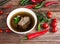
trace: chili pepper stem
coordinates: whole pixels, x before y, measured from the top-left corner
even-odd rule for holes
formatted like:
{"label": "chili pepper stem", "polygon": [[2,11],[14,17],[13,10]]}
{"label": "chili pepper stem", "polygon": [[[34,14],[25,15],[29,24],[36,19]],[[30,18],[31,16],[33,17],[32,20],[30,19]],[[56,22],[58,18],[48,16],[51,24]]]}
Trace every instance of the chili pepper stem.
{"label": "chili pepper stem", "polygon": [[24,40],[28,40],[27,36],[26,36],[22,39]]}

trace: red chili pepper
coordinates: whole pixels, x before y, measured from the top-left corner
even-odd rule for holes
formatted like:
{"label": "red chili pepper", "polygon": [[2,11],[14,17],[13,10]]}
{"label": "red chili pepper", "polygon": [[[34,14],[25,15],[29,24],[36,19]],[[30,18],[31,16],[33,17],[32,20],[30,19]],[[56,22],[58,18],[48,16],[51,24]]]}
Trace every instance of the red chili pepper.
{"label": "red chili pepper", "polygon": [[57,27],[53,27],[52,30],[52,32],[57,32],[58,30],[58,28]]}
{"label": "red chili pepper", "polygon": [[52,12],[50,10],[47,14],[47,17],[50,18],[52,17]]}
{"label": "red chili pepper", "polygon": [[34,4],[26,6],[26,8],[31,9],[35,7],[36,5],[37,4]]}
{"label": "red chili pepper", "polygon": [[[36,38],[35,37],[43,35],[48,32],[48,29],[47,29],[43,30],[44,31],[34,33],[27,35],[27,39],[29,40],[30,39]],[[25,38],[26,38],[26,37],[25,36]]]}
{"label": "red chili pepper", "polygon": [[44,5],[47,7],[53,4],[58,4],[58,2],[52,1],[50,2],[48,2]]}
{"label": "red chili pepper", "polygon": [[6,29],[7,34],[8,33],[13,32],[9,29]]}
{"label": "red chili pepper", "polygon": [[48,24],[46,23],[45,23],[41,26],[44,28],[48,28]]}
{"label": "red chili pepper", "polygon": [[3,13],[2,9],[1,11],[0,9],[0,15],[4,14]]}
{"label": "red chili pepper", "polygon": [[41,2],[46,0],[30,0],[34,3],[36,3]]}
{"label": "red chili pepper", "polygon": [[13,7],[12,5],[8,5],[8,6],[3,7],[3,9],[9,9]]}
{"label": "red chili pepper", "polygon": [[0,33],[4,32],[2,31],[4,30],[0,29]]}

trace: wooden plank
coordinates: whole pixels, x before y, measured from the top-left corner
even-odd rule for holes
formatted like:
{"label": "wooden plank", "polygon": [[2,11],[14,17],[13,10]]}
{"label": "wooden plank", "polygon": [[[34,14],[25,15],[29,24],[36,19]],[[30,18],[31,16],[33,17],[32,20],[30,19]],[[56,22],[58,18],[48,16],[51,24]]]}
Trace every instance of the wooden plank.
{"label": "wooden plank", "polygon": [[[40,36],[31,40],[22,40],[22,41],[19,39],[24,37],[24,35],[19,35],[12,32],[13,33],[7,33],[6,34],[5,29],[8,28],[6,24],[6,19],[8,14],[14,9],[24,7],[26,6],[23,6],[19,5],[19,1],[21,0],[12,0],[8,2],[2,6],[0,6],[1,9],[3,6],[11,5],[15,6],[13,8],[5,10],[3,10],[4,12],[4,14],[0,16],[0,29],[1,27],[4,31],[4,33],[0,33],[0,44],[60,44],[60,0],[48,0],[45,2],[50,1],[55,1],[59,2],[59,4],[47,7],[45,7],[38,9],[31,9],[34,11],[39,12],[37,11],[41,12],[39,11],[46,11],[44,12],[51,11],[55,11],[53,13],[53,17],[56,17],[58,20],[58,27],[57,25],[58,29],[58,32],[56,33],[51,33],[49,32],[42,36]],[[32,33],[36,32],[35,28],[32,32]]]}
{"label": "wooden plank", "polygon": [[49,42],[40,42],[36,41],[38,42],[34,42],[30,41],[32,42],[28,42],[24,41],[26,42],[21,42],[18,44],[60,44],[59,42],[51,42],[53,41]]}

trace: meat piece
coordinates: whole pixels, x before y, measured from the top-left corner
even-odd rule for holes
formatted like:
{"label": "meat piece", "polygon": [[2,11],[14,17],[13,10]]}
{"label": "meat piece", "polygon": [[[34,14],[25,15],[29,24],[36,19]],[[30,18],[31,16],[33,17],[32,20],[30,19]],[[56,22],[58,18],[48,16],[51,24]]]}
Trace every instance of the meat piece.
{"label": "meat piece", "polygon": [[25,29],[29,26],[30,22],[30,17],[25,17],[21,18],[21,19],[18,23],[18,25],[24,29]]}

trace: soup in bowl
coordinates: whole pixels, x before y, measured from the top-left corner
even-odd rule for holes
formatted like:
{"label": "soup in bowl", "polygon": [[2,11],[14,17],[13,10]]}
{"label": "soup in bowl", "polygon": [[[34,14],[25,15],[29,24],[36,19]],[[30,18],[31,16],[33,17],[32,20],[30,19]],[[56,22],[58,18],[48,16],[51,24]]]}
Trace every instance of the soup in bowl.
{"label": "soup in bowl", "polygon": [[37,23],[37,19],[36,15],[32,10],[25,8],[19,8],[14,10],[8,15],[7,20],[7,24],[10,29],[11,30],[16,33],[21,34],[25,34],[31,32],[35,27]]}

